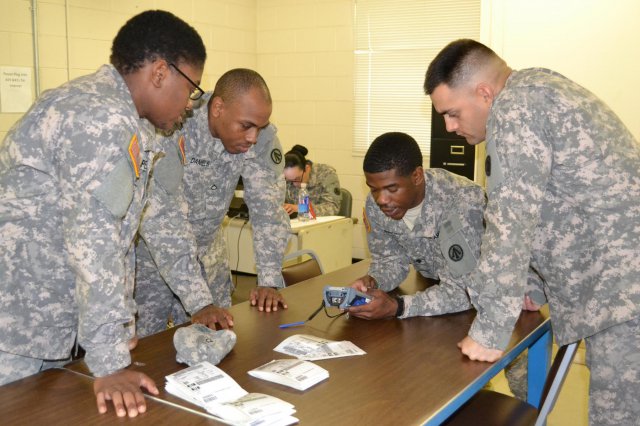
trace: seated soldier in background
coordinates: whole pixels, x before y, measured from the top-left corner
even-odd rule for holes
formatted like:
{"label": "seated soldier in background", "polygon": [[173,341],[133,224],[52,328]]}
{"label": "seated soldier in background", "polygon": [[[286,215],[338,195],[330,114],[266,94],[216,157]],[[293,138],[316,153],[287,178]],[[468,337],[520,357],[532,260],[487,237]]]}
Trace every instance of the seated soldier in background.
{"label": "seated soldier in background", "polygon": [[298,212],[298,197],[300,186],[304,183],[308,192],[314,216],[332,216],[338,214],[341,204],[341,195],[339,179],[335,169],[331,166],[324,164],[314,163],[306,158],[308,151],[306,147],[296,144],[292,149],[285,154],[284,176],[287,182],[287,187],[284,207],[289,216]]}
{"label": "seated soldier in background", "polygon": [[[364,222],[367,232],[367,240],[372,259],[368,274],[352,283],[352,287],[372,295],[373,299],[369,304],[349,308],[348,312],[353,316],[369,319],[396,317],[430,316],[462,311],[473,308],[468,295],[480,290],[469,286],[468,273],[474,270],[480,251],[481,238],[484,230],[483,217],[486,200],[484,190],[472,181],[441,169],[423,169],[421,152],[417,143],[411,136],[403,133],[386,133],[375,139],[369,148],[363,163],[366,182],[372,192],[366,201]],[[408,274],[410,265],[427,278],[439,280],[439,284],[413,295],[393,297],[384,292],[397,288]],[[517,397],[526,400],[526,361],[524,357],[516,360],[507,371],[510,386]],[[538,309],[531,298],[539,304],[546,303],[536,274],[531,273],[531,281],[533,292],[526,297],[527,308]]]}
{"label": "seated soldier in background", "polygon": [[[250,211],[259,284],[250,294],[251,304],[268,312],[277,310],[279,305],[287,308],[283,296],[275,289],[284,287],[281,271],[283,259],[289,233],[289,221],[282,207],[284,196],[283,161],[282,150],[275,126],[269,122],[272,110],[272,100],[267,84],[257,72],[247,69],[233,69],[220,76],[213,93],[203,95],[202,107],[193,110],[193,117],[188,119],[183,129],[174,136],[179,146],[183,146],[185,166],[183,179],[189,210],[188,217],[196,239],[198,256],[202,271],[218,308],[218,322],[222,328],[233,326],[233,318],[225,308],[231,305],[232,284],[225,242],[221,226],[240,176],[243,180],[245,201]],[[170,314],[175,325],[188,320],[186,313],[163,279],[165,271],[158,269],[148,251],[144,240],[140,240],[137,247],[137,269],[135,299],[138,306],[137,334],[141,337],[164,330]]]}

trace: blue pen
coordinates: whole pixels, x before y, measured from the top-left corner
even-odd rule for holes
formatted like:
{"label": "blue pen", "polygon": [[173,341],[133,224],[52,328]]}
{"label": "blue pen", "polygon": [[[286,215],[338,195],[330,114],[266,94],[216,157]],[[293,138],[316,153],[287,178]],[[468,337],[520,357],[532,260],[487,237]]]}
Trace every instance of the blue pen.
{"label": "blue pen", "polygon": [[279,325],[279,328],[282,329],[297,326],[302,325],[307,321],[301,321],[297,322],[289,323],[287,324],[283,324]]}

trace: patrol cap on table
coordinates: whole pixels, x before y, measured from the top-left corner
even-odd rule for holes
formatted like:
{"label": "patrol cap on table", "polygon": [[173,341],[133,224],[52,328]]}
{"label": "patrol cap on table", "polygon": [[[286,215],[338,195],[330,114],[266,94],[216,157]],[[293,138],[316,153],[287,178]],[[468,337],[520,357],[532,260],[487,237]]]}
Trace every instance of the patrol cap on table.
{"label": "patrol cap on table", "polygon": [[207,361],[216,365],[229,353],[236,343],[236,334],[230,330],[212,330],[201,324],[193,324],[189,326],[180,328],[175,332],[173,340],[177,352],[176,361],[192,366],[204,361]]}

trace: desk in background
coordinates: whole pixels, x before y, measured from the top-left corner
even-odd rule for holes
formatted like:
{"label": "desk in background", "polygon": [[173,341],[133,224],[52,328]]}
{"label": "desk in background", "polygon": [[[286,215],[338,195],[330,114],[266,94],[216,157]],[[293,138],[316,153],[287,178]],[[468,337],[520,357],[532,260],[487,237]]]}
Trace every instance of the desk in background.
{"label": "desk in background", "polygon": [[[448,315],[371,321],[345,317],[329,318],[322,313],[302,327],[280,330],[277,325],[304,319],[319,306],[324,285],[344,285],[365,274],[370,264],[367,260],[283,289],[289,308],[272,313],[260,312],[245,302],[231,307],[238,339],[235,347],[218,366],[249,392],[260,392],[275,396],[295,405],[301,424],[365,424],[388,425],[439,424],[467,400],[522,351],[529,347],[530,374],[529,378],[530,394],[539,397],[542,388],[536,388],[544,379],[550,355],[551,342],[549,321],[538,312],[523,312],[518,320],[505,356],[495,364],[472,361],[462,355],[456,345],[467,333],[475,315],[473,310]],[[286,356],[273,351],[273,347],[292,334],[310,334],[334,340],[349,340],[368,353],[362,356],[313,361],[330,372],[330,378],[304,392],[248,376],[248,371],[265,363]],[[147,373],[160,388],[159,400],[197,411],[203,410],[166,392],[163,387],[165,376],[186,367],[174,361],[176,353],[172,341],[175,328],[142,339],[132,354],[133,368]],[[399,289],[401,294],[411,294],[429,285],[424,278],[413,271]],[[78,372],[87,373],[84,363],[77,362],[66,367]],[[153,415],[153,406],[149,411],[135,420],[143,423]]]}
{"label": "desk in background", "polygon": [[[353,223],[352,219],[340,216],[325,216],[306,222],[301,222],[297,219],[291,220],[291,232],[285,254],[305,249],[313,250],[319,257],[325,272],[330,272],[350,265],[352,261],[352,247]],[[222,225],[228,252],[230,269],[234,271],[257,274],[253,245],[253,234],[250,221],[247,223],[245,219],[225,217]]]}

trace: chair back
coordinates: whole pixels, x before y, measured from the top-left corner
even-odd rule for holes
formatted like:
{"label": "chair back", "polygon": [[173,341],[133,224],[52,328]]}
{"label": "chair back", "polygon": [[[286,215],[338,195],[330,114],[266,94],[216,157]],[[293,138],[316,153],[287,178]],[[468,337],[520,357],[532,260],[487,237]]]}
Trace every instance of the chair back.
{"label": "chair back", "polygon": [[[282,269],[282,274],[285,285],[289,286],[297,283],[323,274],[323,269],[320,260],[315,252],[311,250],[300,250],[286,255],[283,260],[284,265]],[[310,258],[300,262],[289,264],[291,260],[307,256]]]}
{"label": "chair back", "polygon": [[569,369],[577,351],[579,341],[559,347],[546,379],[541,400],[541,404],[535,426],[541,426],[545,425],[547,417],[552,410],[558,397],[563,384],[567,376]]}
{"label": "chair back", "polygon": [[340,208],[338,212],[339,216],[351,217],[352,209],[352,197],[351,193],[347,190],[341,187],[341,201]]}

